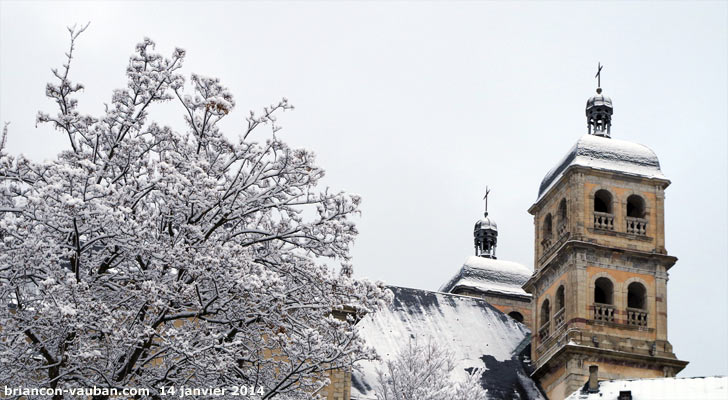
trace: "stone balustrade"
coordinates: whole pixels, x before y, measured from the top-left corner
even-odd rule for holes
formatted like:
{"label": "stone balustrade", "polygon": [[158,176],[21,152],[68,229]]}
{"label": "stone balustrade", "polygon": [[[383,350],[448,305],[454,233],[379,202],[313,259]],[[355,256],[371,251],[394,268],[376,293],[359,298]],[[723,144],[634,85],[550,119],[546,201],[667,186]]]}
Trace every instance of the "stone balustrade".
{"label": "stone balustrade", "polygon": [[549,237],[546,238],[541,241],[543,251],[546,251],[551,248],[551,247],[553,243],[551,238]]}
{"label": "stone balustrade", "polygon": [[647,327],[647,320],[648,314],[645,310],[632,308],[626,308],[627,314],[627,324],[629,325],[643,327]]}
{"label": "stone balustrade", "polygon": [[609,322],[614,322],[614,314],[615,308],[611,305],[598,303],[594,303],[594,320],[598,321]]}
{"label": "stone balustrade", "polygon": [[647,221],[646,219],[633,217],[626,217],[626,232],[630,234],[641,235],[646,235]]}
{"label": "stone balustrade", "polygon": [[557,230],[557,236],[560,238],[564,236],[567,232],[567,226],[566,222],[562,222],[558,224],[557,227],[556,232]]}
{"label": "stone balustrade", "polygon": [[565,320],[564,318],[565,310],[564,308],[559,309],[554,315],[554,319],[555,329],[557,329],[563,325]]}
{"label": "stone balustrade", "polygon": [[550,333],[550,321],[548,321],[542,325],[538,332],[539,334],[539,340],[542,341],[549,337]]}
{"label": "stone balustrade", "polygon": [[594,229],[610,230],[614,230],[614,215],[609,213],[600,212],[594,211]]}

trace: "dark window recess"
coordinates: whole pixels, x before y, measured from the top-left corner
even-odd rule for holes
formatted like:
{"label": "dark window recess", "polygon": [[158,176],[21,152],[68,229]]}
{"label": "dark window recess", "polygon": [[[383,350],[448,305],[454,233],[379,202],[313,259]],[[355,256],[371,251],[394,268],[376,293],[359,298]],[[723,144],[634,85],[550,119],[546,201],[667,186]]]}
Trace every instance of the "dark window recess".
{"label": "dark window recess", "polygon": [[523,324],[524,318],[522,314],[516,311],[513,311],[507,314],[515,320]]}
{"label": "dark window recess", "polygon": [[543,325],[547,323],[550,319],[550,307],[549,300],[546,300],[542,303],[540,319],[540,324]]}
{"label": "dark window recess", "polygon": [[645,308],[646,289],[642,284],[635,282],[631,282],[628,287],[628,308],[643,309]]}
{"label": "dark window recess", "polygon": [[550,213],[545,217],[544,224],[544,236],[548,237],[552,235],[552,230],[553,232],[552,225],[552,217]]}
{"label": "dark window recess", "polygon": [[565,305],[564,300],[564,287],[563,285],[558,288],[556,296],[556,309],[557,311],[563,309]]}
{"label": "dark window recess", "polygon": [[611,281],[606,278],[602,277],[595,280],[594,300],[597,303],[613,305],[613,285]]}
{"label": "dark window recess", "polygon": [[630,195],[627,200],[627,216],[637,218],[645,218],[645,202],[643,198],[637,195]]}
{"label": "dark window recess", "polygon": [[594,211],[599,212],[608,213],[612,213],[612,198],[611,194],[607,191],[602,189],[595,193],[594,204]]}

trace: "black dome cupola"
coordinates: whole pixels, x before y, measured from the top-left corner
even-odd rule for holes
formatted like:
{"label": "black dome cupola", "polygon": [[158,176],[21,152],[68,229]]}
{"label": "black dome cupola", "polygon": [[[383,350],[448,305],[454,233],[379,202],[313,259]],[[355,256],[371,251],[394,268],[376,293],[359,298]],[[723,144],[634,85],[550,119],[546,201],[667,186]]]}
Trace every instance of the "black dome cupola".
{"label": "black dome cupola", "polygon": [[498,231],[496,222],[488,216],[488,197],[490,190],[486,187],[486,194],[484,198],[485,202],[485,207],[484,218],[476,222],[474,228],[474,238],[475,252],[476,256],[494,259],[496,259],[496,250]]}
{"label": "black dome cupola", "polygon": [[597,94],[589,98],[586,105],[586,113],[588,129],[588,134],[609,138],[611,134],[611,119],[613,112],[612,99],[602,94],[602,90],[600,80],[602,67],[599,63],[597,73],[595,76],[598,80],[598,86],[596,90]]}

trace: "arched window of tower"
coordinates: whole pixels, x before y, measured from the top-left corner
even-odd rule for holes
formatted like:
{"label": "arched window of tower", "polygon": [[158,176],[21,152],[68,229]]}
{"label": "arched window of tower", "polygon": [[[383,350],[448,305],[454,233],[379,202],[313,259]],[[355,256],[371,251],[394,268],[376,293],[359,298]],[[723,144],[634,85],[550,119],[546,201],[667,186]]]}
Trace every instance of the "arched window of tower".
{"label": "arched window of tower", "polygon": [[610,192],[606,190],[602,189],[595,192],[594,203],[594,211],[599,212],[611,214],[612,212],[612,196]]}
{"label": "arched window of tower", "polygon": [[548,299],[542,303],[540,317],[540,325],[542,326],[549,322],[550,318],[550,304]]}
{"label": "arched window of tower", "polygon": [[512,311],[507,315],[509,316],[515,320],[521,323],[523,323],[524,319],[523,315],[520,313],[516,311]]}
{"label": "arched window of tower", "polygon": [[552,224],[552,217],[550,213],[546,215],[544,222],[544,236],[547,237],[551,236],[552,234],[553,229]]}
{"label": "arched window of tower", "polygon": [[562,223],[567,220],[567,208],[566,199],[562,199],[560,202],[559,207],[559,222]]}
{"label": "arched window of tower", "polygon": [[564,287],[562,284],[558,289],[556,293],[556,305],[555,310],[557,311],[561,310],[565,307],[564,296]]}
{"label": "arched window of tower", "polygon": [[641,309],[645,309],[646,301],[646,290],[645,286],[640,283],[636,282],[631,282],[628,287],[627,304],[629,308]]}
{"label": "arched window of tower", "polygon": [[612,305],[613,303],[613,285],[612,281],[604,277],[600,277],[595,281],[594,296],[594,302],[596,303]]}
{"label": "arched window of tower", "polygon": [[645,201],[641,196],[637,195],[630,195],[627,200],[627,216],[637,218],[645,218]]}

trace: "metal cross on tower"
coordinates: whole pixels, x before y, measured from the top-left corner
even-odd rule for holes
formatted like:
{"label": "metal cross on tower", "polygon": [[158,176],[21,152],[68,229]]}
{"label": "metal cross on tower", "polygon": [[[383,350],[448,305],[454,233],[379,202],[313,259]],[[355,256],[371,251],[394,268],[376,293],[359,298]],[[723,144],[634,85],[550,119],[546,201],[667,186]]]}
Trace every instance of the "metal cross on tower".
{"label": "metal cross on tower", "polygon": [[598,71],[595,76],[598,80],[598,87],[600,88],[601,86],[600,81],[601,75],[601,71],[603,67],[603,65],[602,67],[599,61],[598,66]]}
{"label": "metal cross on tower", "polygon": [[485,200],[485,212],[484,214],[486,218],[488,215],[488,198],[490,191],[489,187],[487,185],[486,187],[486,191],[485,195],[483,199]]}

